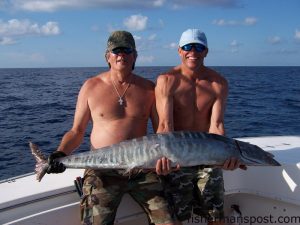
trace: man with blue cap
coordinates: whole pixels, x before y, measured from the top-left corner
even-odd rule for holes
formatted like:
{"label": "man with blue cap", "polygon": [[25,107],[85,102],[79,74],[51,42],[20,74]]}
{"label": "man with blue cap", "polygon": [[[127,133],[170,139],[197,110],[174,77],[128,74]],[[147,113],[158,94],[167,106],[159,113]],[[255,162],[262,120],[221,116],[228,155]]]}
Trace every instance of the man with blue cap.
{"label": "man with blue cap", "polygon": [[[198,29],[188,29],[182,33],[179,43],[178,52],[181,59],[181,64],[173,68],[165,74],[160,75],[157,79],[157,84],[155,89],[156,101],[156,105],[159,117],[159,123],[158,132],[181,131],[196,131],[213,133],[221,135],[225,135],[224,122],[224,115],[226,102],[228,94],[228,84],[225,78],[215,71],[209,68],[204,65],[204,59],[208,53],[208,48],[207,39],[205,33]],[[165,187],[166,193],[178,219],[182,221],[187,220],[196,221],[191,215],[191,211],[205,218],[209,224],[224,224],[223,199],[224,201],[224,184],[221,168],[206,168],[202,167],[184,168],[170,173],[169,160],[164,158],[158,162],[156,172],[165,175]],[[239,167],[245,167],[236,159],[229,159],[223,164],[223,169],[229,170],[233,170]],[[198,186],[197,190],[193,189]]]}

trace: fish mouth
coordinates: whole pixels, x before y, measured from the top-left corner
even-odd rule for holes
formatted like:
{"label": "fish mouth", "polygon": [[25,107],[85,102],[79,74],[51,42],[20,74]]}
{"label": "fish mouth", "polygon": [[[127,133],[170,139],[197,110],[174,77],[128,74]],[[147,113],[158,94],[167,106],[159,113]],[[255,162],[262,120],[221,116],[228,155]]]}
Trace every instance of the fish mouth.
{"label": "fish mouth", "polygon": [[275,159],[271,159],[269,158],[265,160],[261,161],[263,160],[255,160],[251,158],[247,157],[244,155],[242,155],[242,160],[247,164],[252,165],[250,164],[257,166],[281,166],[281,164],[277,161]]}
{"label": "fish mouth", "polygon": [[274,160],[273,161],[273,165],[276,166],[281,166],[281,165],[278,161]]}

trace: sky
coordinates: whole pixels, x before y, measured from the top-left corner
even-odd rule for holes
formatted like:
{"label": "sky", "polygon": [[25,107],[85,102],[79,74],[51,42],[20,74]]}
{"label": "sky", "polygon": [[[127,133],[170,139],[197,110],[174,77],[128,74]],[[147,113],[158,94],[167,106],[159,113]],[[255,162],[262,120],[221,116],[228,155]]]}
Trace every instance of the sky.
{"label": "sky", "polygon": [[181,63],[177,52],[179,40],[182,32],[190,28],[197,28],[205,32],[208,40],[209,53],[205,59],[205,65],[210,66],[300,66],[300,0],[294,0],[136,0],[0,0],[0,68],[34,68],[57,67],[103,67],[107,66],[104,56],[107,40],[111,32],[117,30],[127,30],[133,34],[136,42],[138,54],[136,66],[174,66]]}

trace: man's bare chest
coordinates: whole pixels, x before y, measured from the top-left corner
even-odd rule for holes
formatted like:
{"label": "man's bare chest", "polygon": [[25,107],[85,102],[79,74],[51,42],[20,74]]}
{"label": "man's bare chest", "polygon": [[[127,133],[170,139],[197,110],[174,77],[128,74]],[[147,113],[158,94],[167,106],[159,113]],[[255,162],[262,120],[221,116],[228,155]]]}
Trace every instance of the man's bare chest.
{"label": "man's bare chest", "polygon": [[211,108],[216,98],[216,96],[214,92],[210,87],[206,86],[194,85],[196,86],[190,86],[186,87],[178,88],[174,95],[174,110],[178,110],[185,109],[189,111],[189,110],[198,111],[200,112],[204,110],[205,111],[210,108]]}
{"label": "man's bare chest", "polygon": [[126,95],[122,96],[122,104],[120,104],[120,96],[119,96],[111,90],[106,95],[100,94],[97,96],[91,96],[88,102],[92,117],[94,120],[101,119],[121,119],[126,117],[143,118],[148,118],[150,114],[152,103],[153,105],[153,98],[146,94],[145,93],[141,94],[136,93],[132,91],[127,91]]}

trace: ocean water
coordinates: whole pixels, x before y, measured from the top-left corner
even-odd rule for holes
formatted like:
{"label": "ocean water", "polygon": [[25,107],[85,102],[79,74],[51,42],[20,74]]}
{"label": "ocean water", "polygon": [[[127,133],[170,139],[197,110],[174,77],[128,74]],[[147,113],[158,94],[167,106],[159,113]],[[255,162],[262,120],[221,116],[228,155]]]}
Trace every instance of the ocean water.
{"label": "ocean water", "polygon": [[[71,128],[77,95],[81,86],[86,79],[108,69],[106,68],[46,68],[41,69],[0,69],[0,172],[0,180],[26,173],[33,172],[35,163],[27,145],[30,140],[38,144],[45,153],[50,153],[56,149],[64,133]],[[225,124],[227,136],[232,137],[283,135],[300,135],[300,67],[215,67],[213,68],[225,76],[229,82],[229,94],[225,116]],[[155,81],[158,74],[167,71],[170,67],[137,67],[135,73],[139,74],[148,79]],[[86,134],[85,139],[78,151],[89,150],[89,127]],[[149,127],[149,133],[153,128]]]}

